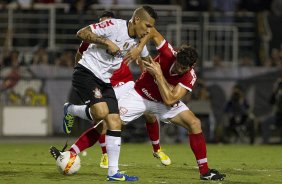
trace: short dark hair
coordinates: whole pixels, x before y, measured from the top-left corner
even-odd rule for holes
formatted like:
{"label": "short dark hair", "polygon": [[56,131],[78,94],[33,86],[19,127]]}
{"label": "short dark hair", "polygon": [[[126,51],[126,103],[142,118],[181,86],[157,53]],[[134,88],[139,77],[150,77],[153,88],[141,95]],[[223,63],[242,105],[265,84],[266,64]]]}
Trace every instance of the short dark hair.
{"label": "short dark hair", "polygon": [[195,62],[196,64],[196,62],[198,58],[198,54],[196,50],[192,47],[189,45],[182,45],[177,52],[176,58],[178,63],[179,63],[184,66],[188,66],[191,67]]}
{"label": "short dark hair", "polygon": [[156,20],[157,18],[158,20],[158,16],[157,13],[152,7],[148,6],[142,6],[142,7],[150,16]]}
{"label": "short dark hair", "polygon": [[98,18],[100,19],[104,17],[108,17],[115,18],[115,16],[113,12],[109,11],[107,11],[107,10],[103,12]]}

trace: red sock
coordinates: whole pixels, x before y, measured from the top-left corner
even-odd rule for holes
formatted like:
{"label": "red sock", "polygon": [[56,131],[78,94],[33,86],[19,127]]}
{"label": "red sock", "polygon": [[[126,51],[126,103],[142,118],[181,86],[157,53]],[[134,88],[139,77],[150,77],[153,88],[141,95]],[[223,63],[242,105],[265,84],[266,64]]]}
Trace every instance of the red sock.
{"label": "red sock", "polygon": [[147,132],[152,144],[154,152],[157,152],[160,148],[159,140],[160,136],[159,129],[159,124],[157,120],[156,119],[154,123],[150,123],[146,122],[146,124]]}
{"label": "red sock", "polygon": [[87,130],[76,140],[75,144],[72,145],[69,151],[71,151],[77,154],[88,148],[92,146],[96,143],[100,136],[100,135],[96,130],[96,129],[92,127]]}
{"label": "red sock", "polygon": [[202,132],[201,133],[195,134],[189,134],[190,145],[193,152],[196,158],[198,165],[200,173],[201,174],[206,174],[208,171],[208,166],[206,154],[207,153],[206,148],[206,144],[204,136]]}
{"label": "red sock", "polygon": [[101,134],[100,139],[99,137],[99,142],[101,147],[102,153],[103,154],[107,153],[105,139],[105,134]]}

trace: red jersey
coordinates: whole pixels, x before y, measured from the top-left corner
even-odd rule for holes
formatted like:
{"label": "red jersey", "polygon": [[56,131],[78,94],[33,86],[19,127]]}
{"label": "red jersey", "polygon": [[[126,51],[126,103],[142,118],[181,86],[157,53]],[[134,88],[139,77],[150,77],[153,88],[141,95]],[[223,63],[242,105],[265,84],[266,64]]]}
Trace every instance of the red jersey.
{"label": "red jersey", "polygon": [[[194,69],[192,68],[184,74],[183,75],[173,74],[172,75],[171,70],[174,64],[176,57],[175,58],[176,52],[167,41],[164,41],[158,49],[159,53],[159,54],[154,60],[160,64],[163,74],[168,83],[174,86],[178,84],[190,91],[192,91],[193,86],[197,78]],[[146,71],[144,71],[136,82],[135,85],[135,90],[143,97],[149,100],[163,102],[163,100],[160,93],[157,85],[154,79],[150,73]]]}
{"label": "red jersey", "polygon": [[[134,80],[131,72],[128,66],[123,62],[122,61],[120,68],[114,72],[111,78],[110,79],[112,86],[114,87],[125,84],[126,83]],[[84,51],[88,49],[89,43],[83,42],[82,42],[78,50],[80,54],[83,54]]]}

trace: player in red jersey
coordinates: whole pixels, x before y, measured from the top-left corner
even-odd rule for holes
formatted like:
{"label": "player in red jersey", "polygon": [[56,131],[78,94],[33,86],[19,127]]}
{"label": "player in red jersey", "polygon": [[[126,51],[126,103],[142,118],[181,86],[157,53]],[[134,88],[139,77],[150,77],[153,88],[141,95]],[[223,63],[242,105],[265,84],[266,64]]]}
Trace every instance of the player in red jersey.
{"label": "player in red jersey", "polygon": [[[88,148],[95,144],[98,138],[102,151],[102,155],[100,165],[103,169],[108,167],[108,162],[107,153],[105,145],[105,138],[106,126],[101,124],[100,126],[90,128],[83,133],[76,141],[71,147],[70,151],[71,151],[77,154]],[[129,90],[133,88],[134,84],[134,80],[131,72],[128,66],[123,62],[120,69],[116,70],[111,78],[111,83],[114,88],[116,95],[117,99],[118,99]],[[147,119],[145,114],[144,116],[146,120],[146,125],[147,131],[153,147],[153,155],[160,160],[163,165],[171,165],[171,160],[161,149],[159,141],[159,124],[156,118],[147,117]],[[89,45],[88,43],[82,42],[77,52],[76,56],[76,60],[80,58],[82,54],[87,48]],[[100,138],[99,136],[96,132],[100,133]],[[103,131],[102,129],[103,126]]]}
{"label": "player in red jersey", "polygon": [[[102,151],[102,155],[100,163],[100,168],[108,168],[108,157],[106,147],[105,139],[106,127],[105,123],[90,128],[83,133],[75,142],[71,147],[69,151],[71,151],[77,154],[90,147],[96,143],[98,138]],[[128,66],[123,62],[120,68],[114,72],[110,80],[116,94],[117,99],[118,99],[129,90],[133,88],[134,84],[134,80],[131,72]],[[159,141],[159,124],[156,118],[146,117],[145,114],[147,132],[153,147],[153,155],[160,160],[162,164],[167,166],[171,164],[171,160],[161,149]],[[82,42],[76,54],[75,60],[76,64],[81,58],[84,51],[88,49],[89,43],[85,42]],[[105,11],[101,16],[99,21],[103,21],[114,16],[113,12]]]}
{"label": "player in red jersey", "polygon": [[121,119],[126,123],[131,121],[137,118],[146,112],[156,115],[164,122],[168,122],[176,124],[186,128],[189,134],[189,138],[190,146],[196,158],[200,174],[200,179],[205,180],[223,180],[225,176],[214,169],[209,169],[207,160],[205,139],[201,127],[201,122],[180,99],[189,92],[192,92],[192,89],[197,77],[194,70],[194,67],[198,57],[197,52],[192,47],[185,45],[181,46],[177,52],[173,49],[170,45],[156,29],[152,27],[150,34],[151,39],[153,39],[157,47],[159,54],[154,61],[149,62],[143,61],[146,70],[142,74],[136,82],[134,88],[120,98],[118,102],[119,106]]}

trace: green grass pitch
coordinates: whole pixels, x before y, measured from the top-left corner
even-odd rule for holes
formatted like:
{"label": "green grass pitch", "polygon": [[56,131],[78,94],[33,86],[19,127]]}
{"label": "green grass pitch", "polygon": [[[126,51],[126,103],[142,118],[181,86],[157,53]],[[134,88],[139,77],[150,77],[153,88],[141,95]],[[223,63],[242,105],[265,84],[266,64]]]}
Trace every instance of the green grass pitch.
{"label": "green grass pitch", "polygon": [[[200,183],[222,183],[243,184],[260,183],[267,184],[282,183],[281,177],[282,175],[282,146],[265,146],[257,145],[253,146],[245,145],[208,145],[208,159],[210,168],[216,168],[227,175],[226,179],[220,182],[200,181],[198,171],[195,160],[190,148],[187,144],[162,145],[164,150],[170,157],[172,161],[172,165],[166,167],[161,165],[159,161],[152,156],[151,147],[149,144],[122,144],[120,160],[120,169],[125,171],[130,175],[134,175],[139,176],[139,181],[134,183],[151,184],[159,184]],[[43,139],[42,143],[37,142],[31,143],[27,142],[19,143],[8,143],[1,140],[0,147],[0,184],[45,184],[68,184],[72,183],[79,184],[90,184],[109,183],[105,181],[107,170],[99,168],[99,164],[101,152],[98,144],[87,150],[87,156],[80,155],[82,167],[77,174],[70,176],[61,175],[57,170],[55,165],[55,161],[50,155],[48,151],[51,145],[61,148],[65,142],[59,141],[44,141]]]}

